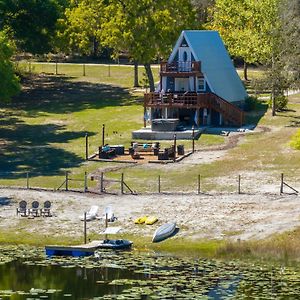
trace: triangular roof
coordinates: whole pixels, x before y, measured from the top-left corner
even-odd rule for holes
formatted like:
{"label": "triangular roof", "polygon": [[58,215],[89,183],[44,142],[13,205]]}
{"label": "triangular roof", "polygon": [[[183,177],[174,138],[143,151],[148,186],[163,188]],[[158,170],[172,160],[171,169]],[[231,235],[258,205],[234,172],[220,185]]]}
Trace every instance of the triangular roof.
{"label": "triangular roof", "polygon": [[230,102],[245,100],[244,99],[248,96],[243,84],[240,79],[235,69],[228,53],[218,32],[217,31],[195,30],[186,30],[181,33],[171,54],[169,59],[169,63],[173,61],[180,46],[183,39],[185,39],[196,61],[201,61],[201,68],[213,92],[224,99]]}

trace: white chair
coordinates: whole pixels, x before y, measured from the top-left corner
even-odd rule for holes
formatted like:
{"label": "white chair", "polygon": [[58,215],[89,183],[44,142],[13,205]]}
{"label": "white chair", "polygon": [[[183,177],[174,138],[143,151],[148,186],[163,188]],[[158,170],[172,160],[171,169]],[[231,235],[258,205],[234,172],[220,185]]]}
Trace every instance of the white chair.
{"label": "white chair", "polygon": [[[86,214],[86,221],[90,221],[95,219],[98,213],[99,207],[96,205],[92,205],[90,209]],[[82,216],[81,220],[84,221],[84,214],[83,217]]]}

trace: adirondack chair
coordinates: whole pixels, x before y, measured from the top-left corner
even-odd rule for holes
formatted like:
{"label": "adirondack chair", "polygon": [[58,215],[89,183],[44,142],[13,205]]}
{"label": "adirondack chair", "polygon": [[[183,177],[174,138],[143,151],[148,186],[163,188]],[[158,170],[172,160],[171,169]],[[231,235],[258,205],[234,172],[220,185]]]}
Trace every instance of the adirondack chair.
{"label": "adirondack chair", "polygon": [[[98,213],[99,207],[96,205],[92,205],[90,209],[86,214],[86,221],[90,221],[96,219],[96,217]],[[83,221],[84,221],[84,216],[80,219]]]}
{"label": "adirondack chair", "polygon": [[28,216],[27,203],[27,202],[23,200],[19,202],[19,206],[16,210],[18,216],[20,213],[20,216]]}
{"label": "adirondack chair", "polygon": [[30,209],[29,210],[29,215],[33,216],[34,217],[40,216],[39,215],[39,202],[37,201],[33,201]]}
{"label": "adirondack chair", "polygon": [[52,215],[50,210],[51,206],[51,202],[47,200],[47,201],[44,202],[44,204],[43,208],[40,209],[41,216],[47,217],[51,217]]}

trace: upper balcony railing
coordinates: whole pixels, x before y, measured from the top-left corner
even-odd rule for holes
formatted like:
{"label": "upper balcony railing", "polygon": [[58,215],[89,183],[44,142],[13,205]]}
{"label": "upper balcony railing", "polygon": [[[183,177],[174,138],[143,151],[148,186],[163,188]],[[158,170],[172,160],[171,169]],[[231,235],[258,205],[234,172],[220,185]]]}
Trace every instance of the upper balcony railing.
{"label": "upper balcony railing", "polygon": [[161,67],[160,71],[164,73],[189,72],[201,72],[201,62],[199,61],[175,61],[171,63],[165,62],[161,62],[160,67]]}

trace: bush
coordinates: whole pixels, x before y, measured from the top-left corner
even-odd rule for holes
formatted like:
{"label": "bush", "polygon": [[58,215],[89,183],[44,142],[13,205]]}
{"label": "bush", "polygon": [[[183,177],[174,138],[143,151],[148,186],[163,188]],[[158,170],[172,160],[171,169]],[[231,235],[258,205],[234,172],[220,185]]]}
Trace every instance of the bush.
{"label": "bush", "polygon": [[295,149],[300,150],[300,130],[298,130],[291,138],[290,146]]}
{"label": "bush", "polygon": [[[281,111],[287,108],[288,100],[288,98],[286,96],[282,95],[278,96],[276,96],[275,99],[275,107],[276,111]],[[272,101],[270,98],[269,103],[269,107],[272,107]]]}
{"label": "bush", "polygon": [[257,97],[251,96],[250,96],[245,99],[245,105],[244,110],[247,111],[255,110],[257,107],[258,101]]}

